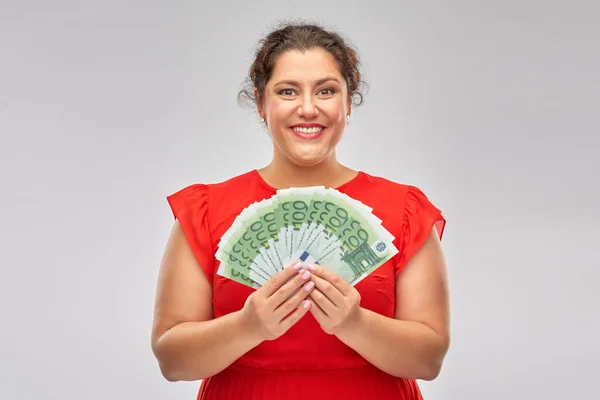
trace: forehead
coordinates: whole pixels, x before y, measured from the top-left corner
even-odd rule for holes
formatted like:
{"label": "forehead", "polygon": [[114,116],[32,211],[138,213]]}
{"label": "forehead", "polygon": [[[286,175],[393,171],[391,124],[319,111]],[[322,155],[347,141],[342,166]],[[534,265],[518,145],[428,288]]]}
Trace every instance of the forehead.
{"label": "forehead", "polygon": [[327,76],[333,76],[343,81],[339,68],[335,59],[329,52],[321,49],[312,49],[303,52],[295,50],[288,51],[280,55],[275,64],[271,78],[271,82],[275,83],[280,80],[285,80],[289,79],[301,82],[308,82],[315,81]]}

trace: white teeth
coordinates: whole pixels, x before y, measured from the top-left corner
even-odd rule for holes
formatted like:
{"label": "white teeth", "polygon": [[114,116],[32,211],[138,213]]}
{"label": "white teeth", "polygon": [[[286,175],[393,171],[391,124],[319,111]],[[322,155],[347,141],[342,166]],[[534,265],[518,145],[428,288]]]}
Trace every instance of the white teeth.
{"label": "white teeth", "polygon": [[297,132],[301,133],[310,134],[318,132],[324,129],[323,127],[313,127],[309,128],[297,127],[293,127],[292,129]]}

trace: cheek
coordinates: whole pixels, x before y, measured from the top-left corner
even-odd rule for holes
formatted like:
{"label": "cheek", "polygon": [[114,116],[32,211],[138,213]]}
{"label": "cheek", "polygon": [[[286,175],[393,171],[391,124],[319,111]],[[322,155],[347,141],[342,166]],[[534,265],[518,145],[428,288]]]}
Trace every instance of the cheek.
{"label": "cheek", "polygon": [[345,104],[340,101],[330,104],[326,109],[328,114],[334,123],[340,123],[344,121],[346,117],[347,112]]}
{"label": "cheek", "polygon": [[286,121],[292,115],[294,111],[296,106],[291,102],[273,102],[269,108],[269,115],[274,121],[281,122]]}

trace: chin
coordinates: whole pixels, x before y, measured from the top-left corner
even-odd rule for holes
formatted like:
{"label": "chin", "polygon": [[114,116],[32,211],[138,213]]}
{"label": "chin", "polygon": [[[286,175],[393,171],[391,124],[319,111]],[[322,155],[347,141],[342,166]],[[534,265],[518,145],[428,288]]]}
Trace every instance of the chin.
{"label": "chin", "polygon": [[303,167],[309,167],[317,165],[324,161],[328,158],[329,154],[323,155],[322,153],[317,155],[306,155],[302,156],[302,155],[289,156],[288,158],[296,164]]}

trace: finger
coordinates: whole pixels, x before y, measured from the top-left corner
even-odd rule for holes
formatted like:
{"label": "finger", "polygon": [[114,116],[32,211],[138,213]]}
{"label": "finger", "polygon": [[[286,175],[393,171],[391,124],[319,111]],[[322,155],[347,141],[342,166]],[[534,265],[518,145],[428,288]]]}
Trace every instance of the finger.
{"label": "finger", "polygon": [[314,303],[313,299],[310,306],[310,311],[320,325],[322,326],[326,325],[327,321],[329,317],[327,315],[318,305]]}
{"label": "finger", "polygon": [[328,281],[320,277],[313,274],[311,280],[315,283],[315,287],[324,295],[335,305],[339,305],[343,304],[344,299],[344,295],[334,285]]}
{"label": "finger", "polygon": [[284,319],[280,322],[280,326],[286,331],[292,326],[300,320],[313,306],[309,300],[304,300],[300,306],[292,313],[288,317]]}
{"label": "finger", "polygon": [[337,309],[336,305],[329,300],[321,291],[315,288],[310,294],[309,297],[327,316],[335,315]]}
{"label": "finger", "polygon": [[311,275],[309,271],[301,270],[295,274],[297,275],[291,279],[271,295],[267,300],[267,304],[269,308],[273,310],[277,309],[280,305],[289,300],[292,295],[302,286],[309,280]]}
{"label": "finger", "polygon": [[350,294],[352,290],[352,286],[338,275],[331,271],[317,264],[310,264],[306,267],[312,274],[317,276],[331,283],[338,291],[344,295]]}
{"label": "finger", "polygon": [[295,309],[302,306],[304,300],[307,298],[314,288],[314,282],[308,279],[301,288],[297,289],[293,295],[286,301],[276,308],[274,312],[276,318],[280,320],[284,319],[286,315],[293,311]]}
{"label": "finger", "polygon": [[287,282],[302,268],[302,262],[296,262],[298,263],[293,263],[284,268],[284,269],[275,275],[265,283],[260,290],[264,293],[266,297],[270,297],[274,293],[283,285]]}

